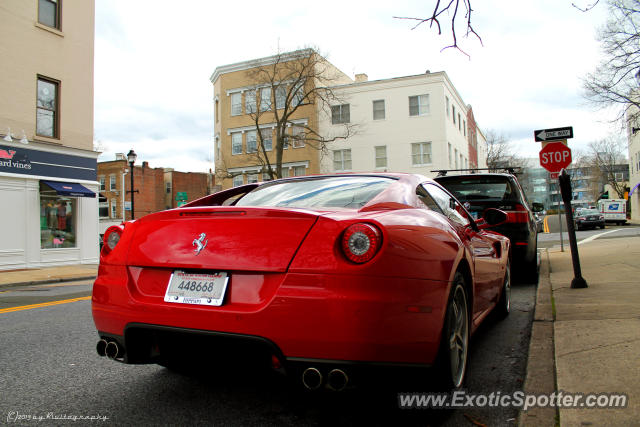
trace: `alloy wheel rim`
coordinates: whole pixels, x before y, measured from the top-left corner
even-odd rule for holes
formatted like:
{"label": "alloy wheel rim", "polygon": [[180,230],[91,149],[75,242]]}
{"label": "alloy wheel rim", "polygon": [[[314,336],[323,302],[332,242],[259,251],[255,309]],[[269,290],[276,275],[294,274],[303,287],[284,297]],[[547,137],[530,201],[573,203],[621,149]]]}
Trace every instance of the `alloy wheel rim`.
{"label": "alloy wheel rim", "polygon": [[466,365],[468,342],[468,322],[466,297],[462,288],[457,288],[455,292],[449,316],[449,341],[451,376],[454,387],[460,387],[464,376]]}

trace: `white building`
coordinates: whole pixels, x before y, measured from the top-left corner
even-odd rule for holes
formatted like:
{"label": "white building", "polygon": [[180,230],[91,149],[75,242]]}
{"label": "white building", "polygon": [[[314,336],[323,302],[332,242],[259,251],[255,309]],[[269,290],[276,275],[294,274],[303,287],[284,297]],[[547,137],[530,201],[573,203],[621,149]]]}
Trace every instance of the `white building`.
{"label": "white building", "polygon": [[2,1],[0,9],[0,49],[3,67],[0,76],[0,197],[3,205],[0,220],[4,227],[0,244],[0,270],[98,262],[98,217],[96,169],[98,153],[93,150],[93,123],[94,1],[65,2],[44,0],[38,1]]}
{"label": "white building", "polygon": [[465,104],[445,72],[427,73],[419,75],[372,81],[368,81],[366,74],[358,74],[354,83],[331,87],[334,92],[344,103],[340,105],[331,105],[331,111],[320,115],[319,131],[324,136],[335,135],[340,124],[347,122],[357,125],[357,134],[345,140],[339,140],[331,143],[329,153],[321,158],[321,172],[326,173],[351,171],[355,172],[378,171],[417,173],[429,176],[435,176],[432,170],[486,167],[486,140],[476,124],[470,107]]}

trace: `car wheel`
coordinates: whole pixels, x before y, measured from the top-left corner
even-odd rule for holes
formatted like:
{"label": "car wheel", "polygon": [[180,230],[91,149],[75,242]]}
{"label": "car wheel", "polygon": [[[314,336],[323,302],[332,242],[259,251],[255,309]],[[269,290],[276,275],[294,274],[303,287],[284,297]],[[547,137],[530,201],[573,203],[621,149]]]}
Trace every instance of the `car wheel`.
{"label": "car wheel", "polygon": [[496,307],[496,311],[497,315],[501,318],[505,318],[509,315],[510,309],[511,282],[510,278],[511,276],[510,262],[507,262],[503,284],[501,296],[499,301]]}
{"label": "car wheel", "polygon": [[468,301],[464,277],[458,271],[455,276],[448,302],[445,317],[436,371],[440,377],[440,386],[445,390],[460,388],[464,382],[467,364],[469,339],[469,318]]}

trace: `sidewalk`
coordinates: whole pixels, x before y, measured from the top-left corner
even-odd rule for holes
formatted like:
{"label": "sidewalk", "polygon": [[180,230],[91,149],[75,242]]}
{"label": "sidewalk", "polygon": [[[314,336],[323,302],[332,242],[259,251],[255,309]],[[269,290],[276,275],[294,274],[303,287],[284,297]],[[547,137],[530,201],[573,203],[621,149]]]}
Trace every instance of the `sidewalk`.
{"label": "sidewalk", "polygon": [[0,271],[0,288],[4,287],[24,285],[31,285],[57,282],[75,280],[86,280],[95,279],[98,269],[98,264],[79,264],[77,265],[68,265],[31,269],[16,270]]}
{"label": "sidewalk", "polygon": [[[552,368],[549,364],[544,371],[536,368],[544,362],[540,348],[550,348],[546,355],[555,359],[556,390],[573,393],[624,393],[628,395],[628,407],[623,409],[579,409],[558,408],[560,426],[609,425],[638,425],[640,415],[640,237],[625,237],[624,238],[600,239],[579,246],[580,261],[583,275],[589,287],[584,289],[570,289],[570,283],[574,276],[570,251],[551,250],[544,256],[538,293],[535,319],[528,365],[526,390],[533,392],[544,391],[535,383],[545,376],[549,379]],[[521,425],[537,425],[536,421],[548,420],[549,413],[540,409],[521,415]],[[544,333],[536,334],[536,328]],[[548,331],[545,338],[545,326]]]}

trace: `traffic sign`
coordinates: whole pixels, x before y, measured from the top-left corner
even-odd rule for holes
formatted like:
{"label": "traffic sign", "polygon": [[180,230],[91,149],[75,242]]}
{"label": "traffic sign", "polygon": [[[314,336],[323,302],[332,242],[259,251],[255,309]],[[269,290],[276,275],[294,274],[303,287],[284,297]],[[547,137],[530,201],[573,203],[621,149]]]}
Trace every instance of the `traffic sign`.
{"label": "traffic sign", "polygon": [[542,166],[550,172],[558,172],[562,169],[567,167],[571,162],[571,151],[569,147],[559,142],[554,142],[546,145],[539,153],[541,167]]}
{"label": "traffic sign", "polygon": [[553,128],[552,129],[536,130],[534,132],[535,141],[539,142],[543,141],[547,141],[563,139],[573,138],[573,129],[570,125],[569,127]]}

